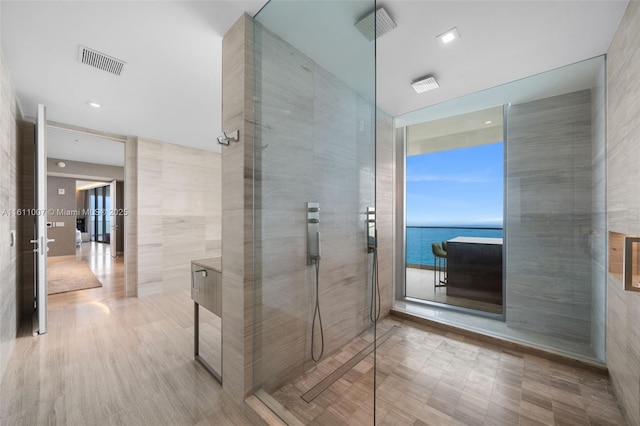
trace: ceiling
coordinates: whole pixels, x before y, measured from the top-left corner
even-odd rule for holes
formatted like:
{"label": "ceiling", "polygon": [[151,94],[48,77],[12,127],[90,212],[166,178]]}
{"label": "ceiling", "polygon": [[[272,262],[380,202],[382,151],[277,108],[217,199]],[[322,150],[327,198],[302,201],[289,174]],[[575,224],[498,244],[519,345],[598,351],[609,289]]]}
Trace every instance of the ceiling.
{"label": "ceiling", "polygon": [[[23,113],[33,117],[38,103],[47,104],[49,120],[121,135],[144,137],[219,152],[215,139],[221,130],[221,37],[243,12],[254,15],[265,2],[261,0],[247,1],[3,1],[0,5],[2,51],[11,74]],[[399,26],[377,40],[376,77],[378,107],[396,117],[491,87],[606,53],[629,0],[585,1],[387,1],[377,2],[386,8]],[[259,17],[280,16],[273,28],[295,42],[300,51],[311,50],[316,61],[355,87],[362,78],[362,59],[355,60],[341,45],[359,46],[371,56],[373,42],[368,42],[352,27],[371,3],[361,1],[339,2],[306,2],[318,12],[303,14],[301,7],[305,2],[280,1],[267,7]],[[124,74],[115,76],[79,63],[77,57],[80,44],[128,62]],[[408,83],[429,74],[435,75],[441,88],[417,95]],[[439,45],[434,36],[454,27],[459,30],[462,38],[445,47]],[[323,3],[343,8],[344,15],[328,9],[323,15],[316,10]],[[100,102],[101,108],[90,108],[88,101]],[[314,49],[320,41],[331,48]]]}
{"label": "ceiling", "polygon": [[[223,35],[244,12],[254,15],[265,1],[9,1],[1,0],[0,7],[2,52],[9,69],[24,116],[35,116],[38,103],[46,104],[48,120],[128,136],[139,136],[209,150],[218,150],[215,137],[221,132],[221,44]],[[80,44],[127,62],[123,75],[116,76],[78,62],[78,52]],[[100,103],[100,108],[89,107],[88,100]]]}
{"label": "ceiling", "polygon": [[72,132],[66,130],[50,127],[47,132],[47,156],[51,158],[93,163],[123,167],[125,164],[125,146],[123,142],[116,141],[84,133]]}

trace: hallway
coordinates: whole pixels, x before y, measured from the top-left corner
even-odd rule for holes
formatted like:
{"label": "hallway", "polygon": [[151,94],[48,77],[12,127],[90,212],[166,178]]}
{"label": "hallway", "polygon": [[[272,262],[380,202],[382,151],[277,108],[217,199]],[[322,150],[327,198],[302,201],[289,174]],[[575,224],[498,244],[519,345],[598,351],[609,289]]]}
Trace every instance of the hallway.
{"label": "hallway", "polygon": [[[222,394],[220,385],[198,364],[193,361],[193,304],[187,292],[178,292],[135,298],[123,298],[123,258],[113,260],[103,244],[98,244],[96,256],[91,256],[84,244],[82,256],[90,259],[91,268],[102,282],[103,287],[49,296],[49,333],[36,338],[27,333],[19,337],[0,388],[0,425],[37,425],[41,424],[86,425],[120,424],[127,425],[190,425],[194,424],[237,425],[248,424],[247,420]],[[201,327],[211,326],[212,316],[201,316]]]}

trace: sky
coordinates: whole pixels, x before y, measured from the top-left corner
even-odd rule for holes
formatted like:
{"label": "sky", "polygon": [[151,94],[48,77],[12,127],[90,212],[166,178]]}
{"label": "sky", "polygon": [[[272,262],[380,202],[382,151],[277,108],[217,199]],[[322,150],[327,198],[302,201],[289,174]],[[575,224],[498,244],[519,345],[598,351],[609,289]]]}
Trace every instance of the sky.
{"label": "sky", "polygon": [[503,219],[504,165],[503,142],[491,144],[418,155],[406,157],[406,195],[407,226],[465,226],[469,225],[502,227]]}

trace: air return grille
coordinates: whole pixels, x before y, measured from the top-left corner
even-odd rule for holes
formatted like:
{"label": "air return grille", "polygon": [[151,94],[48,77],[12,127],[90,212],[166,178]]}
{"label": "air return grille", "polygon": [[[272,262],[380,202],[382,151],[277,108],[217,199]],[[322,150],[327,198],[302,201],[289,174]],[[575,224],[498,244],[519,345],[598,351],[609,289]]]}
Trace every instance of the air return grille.
{"label": "air return grille", "polygon": [[126,64],[124,61],[114,58],[92,49],[80,45],[79,56],[79,60],[83,63],[116,75],[121,75]]}

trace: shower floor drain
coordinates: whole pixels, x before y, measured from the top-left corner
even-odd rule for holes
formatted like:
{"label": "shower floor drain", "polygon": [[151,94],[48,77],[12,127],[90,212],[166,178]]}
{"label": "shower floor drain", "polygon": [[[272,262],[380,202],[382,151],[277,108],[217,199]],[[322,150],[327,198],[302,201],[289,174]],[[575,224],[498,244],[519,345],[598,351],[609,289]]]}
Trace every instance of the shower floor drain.
{"label": "shower floor drain", "polygon": [[[361,361],[374,351],[374,343],[372,342],[339,367],[326,377],[304,394],[301,397],[305,402],[310,403]],[[377,339],[377,347],[379,347],[395,334],[400,327],[398,326],[394,326]]]}

